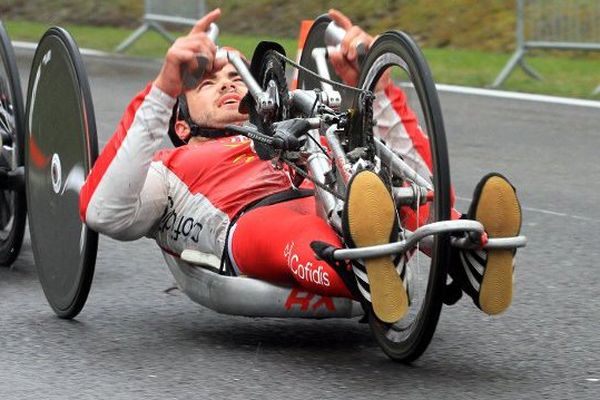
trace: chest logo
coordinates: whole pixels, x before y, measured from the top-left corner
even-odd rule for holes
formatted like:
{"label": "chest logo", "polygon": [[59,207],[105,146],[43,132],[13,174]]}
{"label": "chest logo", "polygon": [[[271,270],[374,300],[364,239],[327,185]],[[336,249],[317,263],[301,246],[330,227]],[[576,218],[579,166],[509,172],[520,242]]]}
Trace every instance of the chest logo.
{"label": "chest logo", "polygon": [[258,158],[252,146],[253,142],[249,140],[245,140],[243,141],[237,141],[225,144],[225,147],[232,148],[241,148],[244,152],[238,155],[233,159],[232,163],[235,164],[239,163],[242,164],[248,163]]}
{"label": "chest logo", "polygon": [[167,232],[170,239],[176,241],[180,238],[185,239],[190,238],[194,243],[198,243],[200,233],[204,227],[193,218],[179,213],[175,210],[173,198],[169,195],[168,200],[168,205],[160,220],[158,228],[160,233]]}

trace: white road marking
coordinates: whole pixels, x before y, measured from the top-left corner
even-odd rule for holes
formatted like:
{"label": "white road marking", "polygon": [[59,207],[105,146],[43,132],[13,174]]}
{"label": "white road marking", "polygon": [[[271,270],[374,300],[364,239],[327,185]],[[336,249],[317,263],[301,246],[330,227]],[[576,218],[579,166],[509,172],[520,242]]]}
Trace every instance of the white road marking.
{"label": "white road marking", "polygon": [[436,87],[439,91],[463,94],[467,94],[508,99],[522,100],[565,105],[574,106],[578,106],[596,108],[600,108],[600,101],[579,99],[554,96],[514,92],[499,90],[478,88],[458,86],[442,84],[436,84]]}
{"label": "white road marking", "polygon": [[[521,209],[527,211],[540,213],[550,215],[561,217],[565,217],[584,221],[597,223],[600,222],[600,219],[591,218],[583,216],[576,215],[543,209],[532,207],[527,207],[521,206]],[[464,201],[469,203],[473,200],[470,198],[455,196],[456,200]]]}
{"label": "white road marking", "polygon": [[[85,48],[79,48],[79,51],[82,55],[89,56],[120,59],[129,58],[130,56],[113,53],[91,49]],[[22,49],[31,50],[35,51],[37,47],[37,43],[30,42],[16,41],[12,41],[13,47]],[[134,56],[130,58],[135,58]]]}

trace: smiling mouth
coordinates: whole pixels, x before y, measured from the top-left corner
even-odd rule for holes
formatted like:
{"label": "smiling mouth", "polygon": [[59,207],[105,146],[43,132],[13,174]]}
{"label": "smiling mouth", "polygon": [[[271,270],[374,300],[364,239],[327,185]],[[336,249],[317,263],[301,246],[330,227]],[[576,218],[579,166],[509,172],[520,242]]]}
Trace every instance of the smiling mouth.
{"label": "smiling mouth", "polygon": [[235,105],[239,104],[240,100],[240,98],[239,96],[235,96],[229,95],[227,96],[218,103],[219,107],[226,105]]}

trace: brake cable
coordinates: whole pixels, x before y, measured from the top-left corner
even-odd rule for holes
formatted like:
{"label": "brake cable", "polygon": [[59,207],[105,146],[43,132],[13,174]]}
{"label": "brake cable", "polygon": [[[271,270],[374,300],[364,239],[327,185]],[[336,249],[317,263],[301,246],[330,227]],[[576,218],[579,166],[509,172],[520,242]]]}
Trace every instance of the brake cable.
{"label": "brake cable", "polygon": [[335,86],[349,90],[361,93],[366,93],[371,91],[358,88],[348,85],[329,79],[323,77],[311,70],[307,68],[302,66],[298,63],[282,54],[274,50],[274,54],[285,62],[300,70],[304,71],[313,77],[323,82],[328,83],[333,86]]}

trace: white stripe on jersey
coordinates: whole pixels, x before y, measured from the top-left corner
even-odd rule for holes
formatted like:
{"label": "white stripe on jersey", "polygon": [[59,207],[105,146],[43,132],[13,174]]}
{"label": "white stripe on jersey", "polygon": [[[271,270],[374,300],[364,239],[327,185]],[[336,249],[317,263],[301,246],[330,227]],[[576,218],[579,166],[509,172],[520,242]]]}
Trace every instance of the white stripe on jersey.
{"label": "white stripe on jersey", "polygon": [[160,146],[165,135],[175,100],[153,86],[136,112],[131,126],[130,126],[124,139],[90,199],[86,213],[86,224],[96,231],[120,240],[133,240],[146,235],[163,212],[167,201],[167,195],[162,175],[149,167],[153,156]]}
{"label": "white stripe on jersey", "polygon": [[167,181],[168,191],[168,199],[165,210],[151,234],[162,248],[166,248],[177,254],[186,249],[190,249],[212,254],[220,258],[224,248],[227,229],[230,222],[228,215],[216,207],[201,193],[192,194],[188,186],[179,177],[160,162],[154,161],[152,166],[158,170],[162,169]]}

